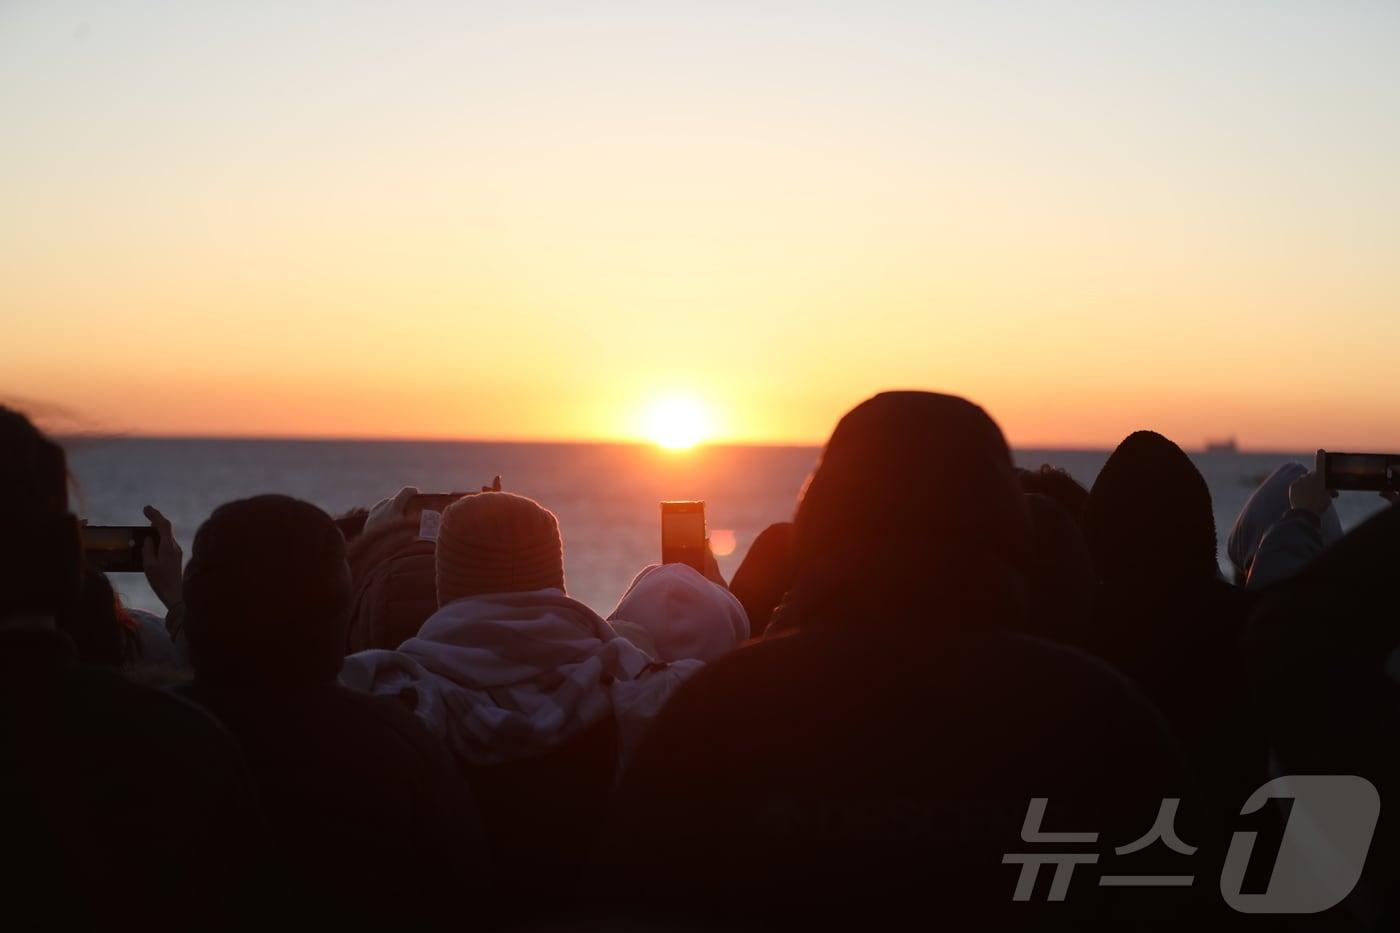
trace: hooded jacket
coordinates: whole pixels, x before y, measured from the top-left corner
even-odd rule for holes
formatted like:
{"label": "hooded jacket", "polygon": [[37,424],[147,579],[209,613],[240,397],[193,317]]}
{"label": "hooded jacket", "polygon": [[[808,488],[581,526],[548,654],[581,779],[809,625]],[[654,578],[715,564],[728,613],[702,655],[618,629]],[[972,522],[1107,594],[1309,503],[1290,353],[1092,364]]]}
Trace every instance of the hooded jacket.
{"label": "hooded jacket", "polygon": [[[1050,797],[1057,829],[1098,831],[1101,840],[1131,841],[1153,822],[1163,791],[1190,797],[1175,751],[1157,715],[1123,679],[1091,657],[1023,635],[1030,536],[1025,506],[1001,432],[982,410],[958,397],[895,391],[868,400],[841,419],[801,500],[795,520],[795,580],[783,613],[794,632],[736,650],[699,671],[664,709],[624,777],[590,890],[607,892],[606,878],[626,877],[627,895],[596,904],[602,913],[761,926],[857,924],[862,928],[937,924],[992,929],[1014,917],[1040,917],[1036,906],[1011,902],[1017,873],[1002,862],[1004,854],[1028,850],[1019,836],[1031,797]],[[1105,903],[1092,881],[1053,906],[1068,924],[1099,914]]]}
{"label": "hooded jacket", "polygon": [[1139,685],[1160,709],[1185,747],[1190,762],[1221,818],[1237,814],[1245,799],[1265,778],[1266,751],[1260,726],[1249,696],[1239,640],[1251,603],[1246,593],[1219,578],[1211,498],[1205,482],[1188,457],[1176,444],[1154,432],[1140,431],[1129,436],[1109,458],[1092,487],[1086,515],[1086,534],[1100,580],[1089,647]]}

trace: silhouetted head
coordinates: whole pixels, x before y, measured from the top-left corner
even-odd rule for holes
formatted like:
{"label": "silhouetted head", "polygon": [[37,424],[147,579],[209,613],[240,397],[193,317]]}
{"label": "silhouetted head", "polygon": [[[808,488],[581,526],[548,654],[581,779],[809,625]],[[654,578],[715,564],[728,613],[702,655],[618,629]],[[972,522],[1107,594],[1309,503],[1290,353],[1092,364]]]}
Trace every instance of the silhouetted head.
{"label": "silhouetted head", "polygon": [[991,591],[1024,607],[1024,575],[1029,564],[1030,540],[1027,514],[1008,448],[998,427],[981,408],[961,398],[925,392],[885,392],[858,405],[838,423],[799,502],[794,523],[794,586],[789,600],[800,626],[820,616],[909,614],[938,615],[942,609],[984,606]]}
{"label": "silhouetted head", "polygon": [[80,594],[74,602],[60,611],[55,618],[56,627],[70,639],[81,662],[88,665],[116,669],[128,667],[137,659],[140,649],[140,641],[135,622],[126,612],[105,574],[95,570],[89,570],[84,573]]}
{"label": "silhouetted head", "polygon": [[342,664],[351,589],[343,536],[326,513],[306,502],[279,495],[266,495],[224,504],[198,529],[184,577],[187,635],[197,679],[222,685],[301,684],[334,681]]}
{"label": "silhouetted head", "polygon": [[749,620],[751,637],[761,637],[766,629],[775,609],[781,604],[793,582],[793,567],[792,522],[781,522],[768,526],[754,541],[730,581],[729,589],[743,606]]}
{"label": "silhouetted head", "polygon": [[1099,578],[1108,584],[1155,585],[1217,576],[1216,534],[1210,494],[1206,482],[1187,455],[1176,444],[1154,431],[1137,431],[1126,438],[1111,455],[1093,485],[1085,515],[1085,534]]}
{"label": "silhouetted head", "polygon": [[1089,491],[1063,469],[1043,463],[1037,470],[1018,469],[1017,473],[1024,492],[1045,496],[1058,502],[1077,523],[1081,521],[1089,498]]}
{"label": "silhouetted head", "polygon": [[68,510],[68,474],[64,449],[43,434],[24,415],[0,405],[0,621],[13,614],[31,612],[52,613],[72,603],[80,588],[81,547],[76,520]]}
{"label": "silhouetted head", "polygon": [[455,501],[444,511],[437,541],[436,562],[437,595],[440,606],[457,599],[490,593],[525,592],[551,588],[564,590],[563,544],[556,516],[530,498],[505,492],[482,492]]}
{"label": "silhouetted head", "polygon": [[1096,579],[1091,558],[1078,523],[1062,505],[1051,497],[1032,493],[1025,496],[1032,523],[1034,546],[1032,569],[1029,578],[1028,613],[1025,632],[1071,645],[1084,645],[1091,623]]}

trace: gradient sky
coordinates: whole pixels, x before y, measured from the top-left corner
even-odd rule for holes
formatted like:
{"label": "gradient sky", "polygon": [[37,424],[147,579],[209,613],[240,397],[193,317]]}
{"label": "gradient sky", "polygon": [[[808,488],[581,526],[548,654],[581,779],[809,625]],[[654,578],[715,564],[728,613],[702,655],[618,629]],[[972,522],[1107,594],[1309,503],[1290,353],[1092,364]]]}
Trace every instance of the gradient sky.
{"label": "gradient sky", "polygon": [[1190,447],[1226,434],[1255,449],[1400,448],[1400,4],[1392,2],[730,3],[0,2],[0,397],[64,409],[94,429],[162,433],[594,439],[635,437],[652,402],[674,394],[700,400],[720,440],[819,442],[845,408],[882,387],[930,387],[982,402],[1017,445],[1111,445],[1134,428],[1155,427]]}

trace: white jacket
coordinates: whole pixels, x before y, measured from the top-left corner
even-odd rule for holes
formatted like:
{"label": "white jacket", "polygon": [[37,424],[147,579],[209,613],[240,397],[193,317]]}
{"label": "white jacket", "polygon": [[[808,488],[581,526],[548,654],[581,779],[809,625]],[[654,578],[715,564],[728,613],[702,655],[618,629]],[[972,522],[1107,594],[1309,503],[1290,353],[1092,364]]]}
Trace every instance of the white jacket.
{"label": "white jacket", "polygon": [[482,766],[520,760],[555,750],[611,716],[616,718],[624,759],[678,685],[702,665],[700,661],[659,662],[615,632],[610,625],[588,607],[554,588],[529,592],[480,595],[448,603],[427,620],[417,636],[404,642],[396,651],[370,650],[346,657],[340,680],[349,688],[402,699],[463,760]]}

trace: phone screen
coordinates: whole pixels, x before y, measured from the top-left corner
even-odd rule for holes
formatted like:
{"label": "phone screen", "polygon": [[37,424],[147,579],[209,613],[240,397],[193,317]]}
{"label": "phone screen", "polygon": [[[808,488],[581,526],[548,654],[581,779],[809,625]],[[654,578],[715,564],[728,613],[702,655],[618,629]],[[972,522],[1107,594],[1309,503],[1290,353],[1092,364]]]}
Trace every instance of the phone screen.
{"label": "phone screen", "polygon": [[704,574],[706,567],[705,557],[707,548],[704,503],[700,501],[670,501],[661,503],[662,563],[685,563]]}
{"label": "phone screen", "polygon": [[703,512],[663,512],[662,521],[662,540],[663,548],[676,547],[703,547],[705,540],[705,522]]}
{"label": "phone screen", "polygon": [[155,530],[149,526],[84,526],[81,531],[85,562],[88,566],[101,572],[141,572],[143,568],[142,549],[146,540],[155,537]]}
{"label": "phone screen", "polygon": [[1337,453],[1327,452],[1324,461],[1324,483],[1329,489],[1344,490],[1375,491],[1395,489],[1400,476],[1400,456],[1384,454],[1350,453]]}
{"label": "phone screen", "polygon": [[448,506],[462,498],[466,497],[470,493],[442,493],[438,494],[419,494],[411,497],[405,505],[404,515],[411,517],[419,515],[426,511],[439,513],[445,510]]}

